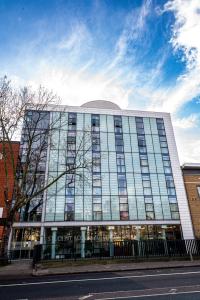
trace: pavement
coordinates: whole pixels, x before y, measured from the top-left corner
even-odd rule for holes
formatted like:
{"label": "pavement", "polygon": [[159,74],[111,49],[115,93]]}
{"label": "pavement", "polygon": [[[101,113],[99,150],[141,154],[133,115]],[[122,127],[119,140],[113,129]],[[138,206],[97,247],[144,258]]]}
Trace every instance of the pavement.
{"label": "pavement", "polygon": [[69,266],[65,265],[58,267],[48,267],[38,264],[32,273],[34,277],[35,276],[53,275],[58,274],[58,275],[67,274],[72,274],[91,273],[108,272],[131,271],[147,270],[162,269],[175,268],[196,267],[200,267],[200,260],[188,261],[175,261],[156,261],[152,262],[148,261],[142,262],[131,262],[103,264],[94,264],[75,266]]}
{"label": "pavement", "polygon": [[115,272],[147,270],[162,269],[176,268],[195,267],[200,267],[200,260],[189,261],[184,260],[180,261],[173,260],[169,261],[160,261],[130,262],[126,262],[126,261],[118,263],[100,264],[96,263],[92,264],[76,265],[68,265],[64,261],[62,266],[59,262],[59,266],[54,265],[53,267],[46,266],[41,264],[36,265],[35,269],[32,269],[32,260],[19,260],[17,261],[12,261],[10,265],[0,267],[0,279],[11,278],[25,277],[36,276],[53,275],[72,274],[91,273],[108,272]]}

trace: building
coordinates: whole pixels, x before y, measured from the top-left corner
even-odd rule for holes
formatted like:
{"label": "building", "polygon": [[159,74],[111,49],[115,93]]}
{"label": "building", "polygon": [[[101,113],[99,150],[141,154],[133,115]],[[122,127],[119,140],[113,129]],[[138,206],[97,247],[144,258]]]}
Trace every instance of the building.
{"label": "building", "polygon": [[[128,110],[122,110],[115,103],[100,100],[88,102],[80,107],[72,106],[62,106],[50,107],[46,114],[44,125],[60,115],[61,119],[56,125],[56,130],[51,138],[52,142],[48,147],[43,171],[46,182],[52,176],[56,176],[66,167],[66,163],[74,160],[73,152],[78,146],[79,138],[86,132],[90,133],[92,147],[86,154],[92,161],[92,170],[89,184],[84,181],[82,185],[76,181],[70,185],[67,184],[68,176],[64,176],[44,193],[42,209],[35,220],[31,219],[14,223],[11,247],[12,251],[21,248],[21,255],[31,249],[34,243],[39,242],[43,244],[50,243],[54,245],[60,240],[70,244],[80,241],[84,244],[86,240],[107,241],[120,241],[132,239],[193,239],[193,229],[180,166],[177,151],[170,115],[166,113]],[[38,112],[34,111],[27,112],[30,119]],[[55,247],[50,254],[55,255]],[[70,144],[71,154],[67,153]],[[84,248],[80,254],[84,257]]]}
{"label": "building", "polygon": [[200,164],[198,163],[187,163],[182,166],[182,170],[184,182],[186,190],[191,215],[193,226],[195,238],[200,239]]}
{"label": "building", "polygon": [[[13,193],[14,181],[14,175],[18,157],[19,153],[19,147],[20,143],[18,142],[13,142],[11,143],[13,154],[14,156],[12,161],[11,157],[9,147],[10,144],[1,142],[0,145],[0,241],[3,239],[4,227],[3,225],[6,219],[7,215],[7,211],[5,200],[5,196],[8,203],[8,204],[11,203]],[[7,170],[8,174],[7,173],[8,179],[6,179],[6,174],[5,170]],[[14,170],[12,163],[14,160]],[[3,156],[6,155],[6,158]]]}

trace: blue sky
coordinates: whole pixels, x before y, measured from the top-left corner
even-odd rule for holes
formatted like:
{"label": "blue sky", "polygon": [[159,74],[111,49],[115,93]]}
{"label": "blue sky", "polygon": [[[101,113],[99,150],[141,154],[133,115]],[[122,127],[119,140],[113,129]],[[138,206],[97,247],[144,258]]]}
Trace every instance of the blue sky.
{"label": "blue sky", "polygon": [[199,162],[200,144],[199,134],[200,121],[200,0],[141,1],[137,0],[46,0],[33,0],[25,1],[0,0],[0,76],[7,75],[16,86],[30,85],[34,88],[41,84],[54,91],[61,97],[64,104],[71,105],[80,105],[86,101],[97,99],[104,99],[114,101],[123,108],[149,110],[166,111],[171,113],[181,162]]}

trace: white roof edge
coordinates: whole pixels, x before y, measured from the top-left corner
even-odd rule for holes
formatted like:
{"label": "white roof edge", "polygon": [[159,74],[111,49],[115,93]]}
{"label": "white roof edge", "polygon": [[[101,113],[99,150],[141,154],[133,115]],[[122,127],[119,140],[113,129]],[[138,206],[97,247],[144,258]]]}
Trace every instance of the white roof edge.
{"label": "white roof edge", "polygon": [[[152,115],[156,114],[164,116],[170,116],[170,114],[169,112],[165,112],[142,110],[121,109],[118,109],[98,108],[98,113],[107,114],[114,114],[115,112],[118,114],[124,115],[133,114],[141,114],[139,113],[146,114],[152,114]],[[58,105],[49,105],[49,106],[44,109],[44,110],[55,111],[72,111],[74,110],[76,112],[86,112],[86,109],[88,113],[94,113],[94,110],[97,110],[97,108],[91,108],[80,106],[59,105]],[[33,107],[30,108],[33,109]]]}

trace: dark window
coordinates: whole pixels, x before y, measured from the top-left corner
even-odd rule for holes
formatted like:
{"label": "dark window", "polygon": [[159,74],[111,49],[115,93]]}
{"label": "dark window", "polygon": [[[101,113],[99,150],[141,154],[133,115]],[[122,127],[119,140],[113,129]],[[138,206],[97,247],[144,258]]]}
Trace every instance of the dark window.
{"label": "dark window", "polygon": [[129,219],[128,212],[126,211],[120,211],[120,220],[125,221]]}

